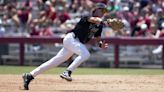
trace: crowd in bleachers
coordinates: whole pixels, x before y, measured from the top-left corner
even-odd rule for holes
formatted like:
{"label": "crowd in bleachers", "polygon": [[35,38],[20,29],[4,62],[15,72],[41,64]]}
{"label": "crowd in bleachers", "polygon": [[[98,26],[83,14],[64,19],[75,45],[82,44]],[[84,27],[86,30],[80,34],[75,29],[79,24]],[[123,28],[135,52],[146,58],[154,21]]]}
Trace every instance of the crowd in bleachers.
{"label": "crowd in bleachers", "polygon": [[104,27],[103,31],[104,30],[102,35],[106,37],[113,36],[130,36],[135,37],[133,36],[151,37],[155,37],[157,38],[163,36],[164,30],[164,1],[162,0],[0,0],[0,36],[26,36],[28,37],[36,35],[39,36],[58,36],[62,37],[66,33],[72,29],[73,29],[76,24],[79,20],[81,16],[89,15],[97,2],[106,3],[109,12],[105,15],[104,19],[109,18],[117,18],[121,19],[124,23],[125,24],[125,28],[121,30],[116,33],[112,31],[112,29],[108,27]]}

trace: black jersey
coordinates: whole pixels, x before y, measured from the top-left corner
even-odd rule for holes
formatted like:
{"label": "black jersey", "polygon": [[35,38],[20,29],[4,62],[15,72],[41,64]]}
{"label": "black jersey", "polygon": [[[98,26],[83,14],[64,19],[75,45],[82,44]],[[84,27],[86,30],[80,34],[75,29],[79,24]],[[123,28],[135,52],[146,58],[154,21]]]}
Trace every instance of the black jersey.
{"label": "black jersey", "polygon": [[79,42],[86,43],[93,37],[96,37],[101,36],[102,28],[103,28],[103,24],[102,23],[99,25],[93,24],[95,23],[88,22],[88,19],[91,17],[88,16],[84,16],[86,17],[82,17],[81,20],[80,20],[72,31],[73,33],[74,31],[75,36],[81,41]]}

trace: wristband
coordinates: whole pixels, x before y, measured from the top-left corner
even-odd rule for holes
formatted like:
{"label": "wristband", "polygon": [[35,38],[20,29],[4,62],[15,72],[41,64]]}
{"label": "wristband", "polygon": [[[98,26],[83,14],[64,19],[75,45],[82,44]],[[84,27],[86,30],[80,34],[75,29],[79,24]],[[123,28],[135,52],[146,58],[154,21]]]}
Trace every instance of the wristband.
{"label": "wristband", "polygon": [[101,41],[99,41],[98,46],[101,47],[102,47],[103,42]]}

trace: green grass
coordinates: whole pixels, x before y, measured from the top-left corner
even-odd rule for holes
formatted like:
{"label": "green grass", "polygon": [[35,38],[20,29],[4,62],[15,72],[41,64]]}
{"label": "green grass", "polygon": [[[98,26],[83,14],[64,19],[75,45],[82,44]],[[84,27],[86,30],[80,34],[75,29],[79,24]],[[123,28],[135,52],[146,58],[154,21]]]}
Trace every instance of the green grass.
{"label": "green grass", "polygon": [[[98,75],[164,75],[164,70],[160,69],[133,69],[121,68],[117,69],[111,68],[79,68],[73,73],[76,75],[95,75],[93,74]],[[32,70],[36,68],[37,67],[31,66],[33,67],[29,66],[0,66],[0,74],[21,74],[26,72],[30,72]],[[63,72],[66,68],[56,67],[58,68],[53,68],[45,72],[44,74],[59,74]]]}

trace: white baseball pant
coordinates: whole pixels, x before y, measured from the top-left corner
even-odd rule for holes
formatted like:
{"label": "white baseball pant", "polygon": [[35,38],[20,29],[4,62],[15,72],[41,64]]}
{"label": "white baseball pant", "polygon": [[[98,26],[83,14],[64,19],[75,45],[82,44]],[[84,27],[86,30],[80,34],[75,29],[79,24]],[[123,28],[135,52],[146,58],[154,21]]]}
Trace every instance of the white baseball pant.
{"label": "white baseball pant", "polygon": [[67,69],[68,70],[72,71],[72,72],[83,62],[87,60],[90,56],[90,54],[88,50],[85,45],[81,43],[78,39],[75,38],[75,34],[72,32],[70,33],[68,33],[63,40],[63,48],[59,51],[57,55],[52,58],[38,67],[32,71],[30,72],[33,76],[34,77],[35,77],[40,74],[49,69],[57,66],[69,59],[74,53],[78,55],[79,56],[75,58],[75,59],[70,65]]}

